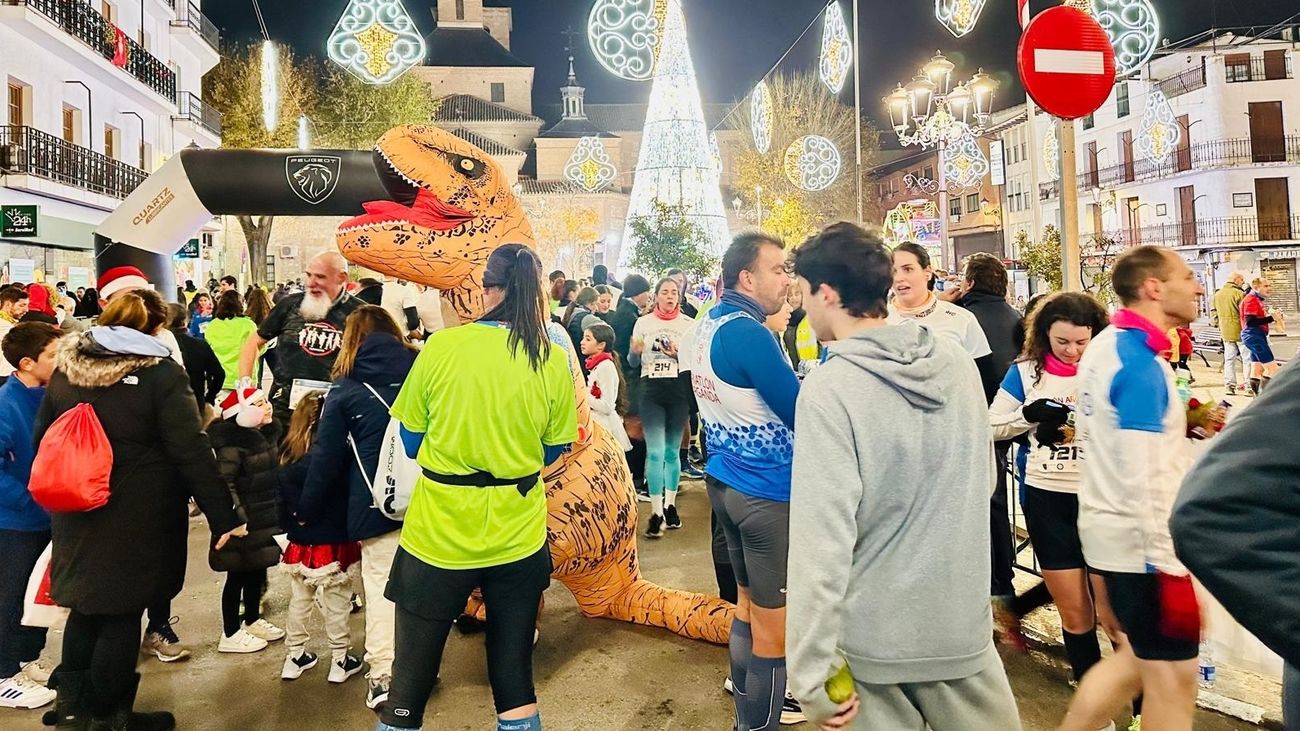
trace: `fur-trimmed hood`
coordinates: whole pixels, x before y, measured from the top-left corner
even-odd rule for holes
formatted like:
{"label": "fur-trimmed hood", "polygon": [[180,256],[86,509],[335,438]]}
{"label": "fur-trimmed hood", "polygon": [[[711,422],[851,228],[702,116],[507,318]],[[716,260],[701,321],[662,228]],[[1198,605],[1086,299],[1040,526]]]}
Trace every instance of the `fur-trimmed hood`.
{"label": "fur-trimmed hood", "polygon": [[[56,355],[56,368],[64,373],[71,385],[84,388],[104,388],[114,385],[133,372],[155,365],[166,356],[166,347],[144,334],[136,333],[140,338],[120,337],[119,328],[107,328],[97,327],[83,333],[67,336],[60,342]],[[157,349],[151,348],[147,341],[152,341]],[[161,348],[163,355],[156,355]]]}

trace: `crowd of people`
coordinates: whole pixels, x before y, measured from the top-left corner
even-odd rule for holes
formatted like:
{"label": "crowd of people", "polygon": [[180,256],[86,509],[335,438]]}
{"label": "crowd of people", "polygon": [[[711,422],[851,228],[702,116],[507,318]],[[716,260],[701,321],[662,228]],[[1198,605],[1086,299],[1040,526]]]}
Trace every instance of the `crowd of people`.
{"label": "crowd of people", "polygon": [[[1085,293],[1050,293],[1013,308],[1003,262],[985,253],[967,258],[958,277],[940,278],[925,248],[907,242],[891,250],[859,226],[834,224],[792,250],[769,233],[738,235],[724,254],[718,279],[693,290],[684,271],[614,280],[602,265],[581,281],[545,271],[533,251],[513,243],[492,251],[483,278],[485,315],[457,328],[434,291],[394,281],[350,280],[341,255],[313,257],[299,281],[241,292],[233,276],[180,287],[169,306],[136,268],[114,267],[83,293],[38,284],[0,288],[0,346],[8,372],[0,396],[0,707],[43,708],[57,729],[167,730],[176,727],[172,713],[135,711],[140,654],[173,663],[191,654],[176,633],[170,603],[183,589],[189,519],[203,516],[211,533],[208,567],[224,576],[216,651],[239,656],[284,643],[283,680],[296,680],[316,667],[328,645],[328,682],[340,684],[365,671],[365,704],[379,713],[378,731],[421,728],[449,633],[475,591],[488,608],[486,658],[499,730],[534,731],[542,727],[532,668],[542,597],[551,573],[542,472],[579,439],[569,352],[577,353],[593,417],[622,446],[639,500],[650,503],[643,535],[656,540],[684,527],[676,502],[683,478],[704,479],[718,595],[734,603],[727,681],[738,731],[768,731],[807,719],[821,729],[1017,729],[1022,722],[994,639],[1023,648],[1022,618],[1055,602],[1077,691],[1059,726],[1072,731],[1107,729],[1126,706],[1148,730],[1192,728],[1201,617],[1185,560],[1209,586],[1234,587],[1235,572],[1183,525],[1219,530],[1216,496],[1179,491],[1199,451],[1213,468],[1226,408],[1192,400],[1179,378],[1181,330],[1197,319],[1201,285],[1181,257],[1154,246],[1126,251],[1110,271],[1118,310]],[[1291,386],[1268,347],[1268,283],[1235,275],[1213,301],[1226,348],[1226,390],[1275,394]],[[31,468],[77,458],[56,438],[88,403],[112,453],[107,502],[89,511],[50,510]],[[28,580],[50,544],[50,597],[68,612],[58,668],[42,663],[46,630],[22,624]],[[420,472],[403,514],[379,503],[375,484],[393,441]],[[1043,582],[1016,595],[1007,498],[1020,500]],[[283,629],[261,615],[264,593],[282,575],[291,595]],[[348,616],[364,611],[364,640],[350,636]],[[321,614],[325,639],[310,636],[312,608]],[[1234,363],[1244,349],[1251,358],[1239,384]],[[827,680],[843,672],[852,682],[832,693]],[[1113,649],[1104,660],[1098,626]]]}

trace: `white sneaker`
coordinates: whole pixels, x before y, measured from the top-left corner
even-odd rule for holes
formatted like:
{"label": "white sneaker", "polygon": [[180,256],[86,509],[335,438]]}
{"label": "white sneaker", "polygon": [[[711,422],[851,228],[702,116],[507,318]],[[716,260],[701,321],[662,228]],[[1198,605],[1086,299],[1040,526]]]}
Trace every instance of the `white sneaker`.
{"label": "white sneaker", "polygon": [[53,702],[56,696],[55,691],[41,685],[36,684],[22,672],[0,682],[0,707],[19,709],[33,709],[42,707]]}
{"label": "white sneaker", "polygon": [[252,635],[268,642],[272,642],[280,640],[284,638],[286,634],[284,630],[272,624],[264,619],[259,619],[254,622],[244,626],[244,631]]}
{"label": "white sneaker", "polygon": [[269,643],[265,640],[250,633],[245,629],[238,630],[234,635],[227,637],[223,635],[218,646],[218,652],[225,653],[237,653],[242,654],[258,652],[266,648]]}
{"label": "white sneaker", "polygon": [[284,680],[295,680],[302,676],[303,673],[315,667],[318,661],[318,655],[303,650],[299,655],[287,654],[282,669],[281,678]]}
{"label": "white sneaker", "polygon": [[49,683],[52,673],[52,669],[42,661],[38,659],[22,666],[22,674],[38,685],[45,686]]}
{"label": "white sneaker", "polygon": [[349,653],[340,658],[332,662],[328,678],[328,682],[333,683],[343,683],[351,677],[362,671],[364,666],[362,661]]}

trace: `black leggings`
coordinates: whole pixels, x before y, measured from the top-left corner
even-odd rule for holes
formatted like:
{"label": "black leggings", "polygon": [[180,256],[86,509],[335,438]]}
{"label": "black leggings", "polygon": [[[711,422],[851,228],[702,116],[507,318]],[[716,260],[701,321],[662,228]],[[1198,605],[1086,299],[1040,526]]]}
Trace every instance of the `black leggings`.
{"label": "black leggings", "polygon": [[85,615],[74,610],[69,613],[64,632],[60,672],[88,672],[92,696],[92,712],[103,713],[111,710],[129,690],[134,677],[141,639],[141,612],[122,615]]}
{"label": "black leggings", "polygon": [[[266,569],[244,572],[228,571],[221,602],[224,635],[228,637],[232,636],[241,628],[242,624],[250,624],[260,619],[260,601],[266,581]],[[243,603],[243,610],[241,616],[240,607],[241,598]]]}
{"label": "black leggings", "polygon": [[551,568],[547,547],[524,559],[500,566],[466,570],[446,570],[426,564],[399,547],[385,595],[396,604],[395,651],[393,676],[389,698],[380,716],[383,723],[398,728],[420,728],[427,702],[436,682],[446,641],[454,620],[463,612],[472,589],[480,586],[487,610],[486,647],[488,674],[497,713],[536,703],[532,664],[534,635],[542,593],[549,582]]}

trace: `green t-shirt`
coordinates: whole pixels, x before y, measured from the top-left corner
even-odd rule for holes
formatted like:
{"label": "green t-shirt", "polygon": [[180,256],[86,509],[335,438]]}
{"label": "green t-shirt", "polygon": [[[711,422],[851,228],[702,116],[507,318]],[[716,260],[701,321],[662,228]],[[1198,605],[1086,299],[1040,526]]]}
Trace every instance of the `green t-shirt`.
{"label": "green t-shirt", "polygon": [[239,377],[238,366],[239,356],[244,343],[250,335],[256,332],[257,327],[252,319],[245,317],[224,319],[214,319],[209,323],[205,332],[205,339],[220,362],[225,372],[224,390],[234,389]]}
{"label": "green t-shirt", "polygon": [[[507,342],[510,330],[498,325],[473,324],[436,332],[427,341],[390,411],[408,430],[425,435],[416,459],[422,467],[441,474],[464,475],[484,471],[505,479],[537,473],[544,467],[543,444],[557,446],[578,440],[574,386],[565,349],[554,345],[538,372],[531,369],[526,351],[521,345],[512,357]],[[443,569],[468,569],[502,565],[526,558],[545,546],[547,506],[542,482],[524,498],[514,485],[483,488],[441,485],[421,476],[412,496],[400,541],[402,548],[427,563]]]}

